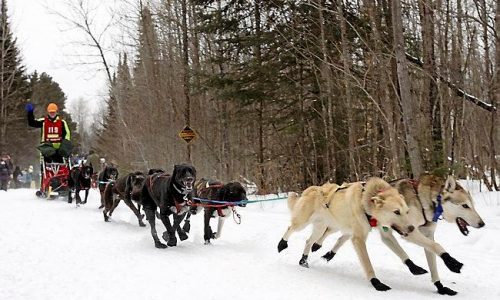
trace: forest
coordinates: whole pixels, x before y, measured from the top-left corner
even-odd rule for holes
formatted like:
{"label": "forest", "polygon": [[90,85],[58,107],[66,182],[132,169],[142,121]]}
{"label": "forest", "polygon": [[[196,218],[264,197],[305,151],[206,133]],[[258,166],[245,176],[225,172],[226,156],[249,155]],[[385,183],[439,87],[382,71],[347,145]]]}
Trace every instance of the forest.
{"label": "forest", "polygon": [[[114,7],[114,20],[108,32],[98,32],[92,26],[91,1],[71,1],[72,14],[60,15],[85,33],[108,81],[107,106],[95,116],[85,116],[84,106],[68,119],[92,118],[92,126],[87,129],[72,123],[80,151],[85,152],[91,149],[117,163],[121,171],[161,167],[169,171],[174,163],[190,162],[197,168],[199,176],[229,180],[249,180],[257,183],[261,193],[300,189],[328,181],[337,182],[364,180],[370,175],[389,179],[416,177],[425,172],[481,179],[489,190],[500,190],[498,179],[500,158],[498,147],[500,140],[497,105],[500,101],[500,5],[498,0],[199,0],[127,0]],[[28,129],[23,108],[27,98],[43,107],[49,97],[64,106],[65,95],[47,73],[26,74],[10,28],[4,0],[2,0],[0,86],[0,150],[36,158],[37,132]],[[178,134],[187,125],[196,132],[196,138],[188,144]]]}

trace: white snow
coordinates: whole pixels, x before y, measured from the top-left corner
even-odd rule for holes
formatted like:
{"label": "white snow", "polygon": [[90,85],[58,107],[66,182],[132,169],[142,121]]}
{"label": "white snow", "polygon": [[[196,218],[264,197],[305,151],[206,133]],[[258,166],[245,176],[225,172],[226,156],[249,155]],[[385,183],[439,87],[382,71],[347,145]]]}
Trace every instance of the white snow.
{"label": "white snow", "polygon": [[[110,223],[105,223],[98,207],[98,193],[92,190],[89,203],[78,208],[62,199],[52,200],[37,199],[31,189],[0,191],[0,201],[3,219],[0,228],[0,299],[237,299],[430,299],[449,299],[437,294],[428,274],[413,276],[392,252],[382,244],[377,233],[373,232],[368,241],[368,250],[378,278],[393,289],[386,292],[376,292],[365,278],[353,249],[348,242],[328,264],[320,258],[335,243],[335,237],[330,237],[319,251],[309,256],[310,269],[298,266],[304,243],[310,231],[309,227],[289,239],[289,248],[281,253],[277,253],[277,245],[289,222],[289,215],[285,201],[267,202],[237,209],[242,216],[242,225],[237,225],[230,219],[226,222],[221,238],[208,245],[203,244],[202,215],[193,216],[190,238],[174,248],[155,249],[148,227],[139,227],[136,218],[124,203],[117,208]],[[462,236],[455,224],[439,224],[436,238],[450,253],[464,264],[461,275],[449,272],[439,258],[438,265],[442,284],[460,292],[454,299],[500,299],[500,286],[498,278],[500,267],[500,193],[476,193],[476,207],[487,224],[483,229],[472,229],[468,237]],[[416,264],[428,269],[422,249],[403,240],[402,244]],[[158,222],[157,228],[160,235],[165,228]]]}

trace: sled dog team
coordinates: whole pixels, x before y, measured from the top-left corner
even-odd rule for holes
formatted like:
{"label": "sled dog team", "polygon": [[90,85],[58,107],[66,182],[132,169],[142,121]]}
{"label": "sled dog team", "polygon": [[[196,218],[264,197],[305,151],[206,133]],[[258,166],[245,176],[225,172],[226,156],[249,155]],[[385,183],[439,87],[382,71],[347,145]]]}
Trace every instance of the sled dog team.
{"label": "sled dog team", "polygon": [[[378,231],[384,244],[395,253],[414,275],[425,274],[426,270],[414,264],[395,238],[393,232],[410,242],[423,247],[431,275],[431,279],[440,294],[453,296],[457,292],[441,284],[437,269],[436,255],[440,257],[450,271],[460,273],[463,264],[451,256],[433,237],[439,220],[455,222],[462,235],[468,235],[468,226],[481,229],[485,224],[474,208],[472,197],[450,176],[446,179],[431,175],[423,175],[417,180],[405,179],[387,182],[379,178],[371,178],[365,182],[346,183],[342,185],[327,183],[321,186],[310,186],[300,194],[290,192],[287,203],[291,213],[291,223],[277,246],[279,252],[287,248],[290,236],[310,224],[313,228],[311,235],[307,240],[299,264],[308,268],[308,254],[321,248],[323,242],[330,234],[340,231],[341,235],[332,249],[322,256],[326,261],[330,261],[346,241],[351,240],[366,277],[377,291],[385,291],[391,289],[378,279],[371,264],[366,245],[367,236],[373,228]],[[247,200],[245,189],[237,182],[224,183],[206,179],[196,180],[196,168],[187,164],[175,165],[171,175],[159,169],[151,169],[147,175],[137,171],[118,178],[117,169],[107,166],[99,176],[99,189],[101,193],[101,205],[105,221],[109,221],[115,208],[122,199],[136,215],[140,226],[145,226],[140,210],[142,204],[156,248],[165,248],[177,245],[177,235],[181,241],[188,238],[190,217],[204,208],[204,243],[209,244],[211,239],[219,238],[225,219],[234,205],[203,205],[192,197],[227,202],[238,202]],[[156,216],[160,219],[167,230],[161,235],[167,244],[161,242],[156,229]],[[218,231],[213,233],[209,221],[218,216]],[[174,222],[170,222],[171,214]],[[180,226],[184,219],[184,226]]]}
{"label": "sled dog team", "polygon": [[[109,222],[116,207],[122,199],[136,216],[140,227],[146,226],[143,221],[144,215],[140,214],[141,205],[149,224],[155,247],[160,248],[172,247],[177,245],[177,235],[181,241],[187,240],[190,229],[190,216],[195,214],[204,208],[204,235],[205,243],[209,244],[211,239],[220,237],[225,219],[231,215],[230,210],[234,210],[234,205],[228,203],[240,202],[247,200],[245,190],[241,184],[237,182],[224,183],[201,178],[195,185],[196,177],[196,170],[193,166],[186,164],[174,165],[172,174],[167,173],[160,169],[152,169],[146,174],[137,171],[118,178],[117,168],[108,165],[99,175],[99,188],[101,195],[101,204],[100,208],[104,208],[103,213],[104,221]],[[156,230],[156,220],[157,216],[161,221],[167,230],[161,236],[168,244],[162,243]],[[221,201],[229,204],[215,204],[203,205],[192,197],[204,199]],[[210,218],[218,218],[217,232],[213,232],[210,226]],[[237,203],[238,207],[245,204]],[[172,214],[173,222],[169,221]],[[180,226],[184,219],[184,226]]]}
{"label": "sled dog team", "polygon": [[437,269],[436,255],[440,257],[451,272],[459,273],[463,265],[449,254],[438,242],[434,241],[434,233],[440,219],[450,222],[455,222],[462,235],[468,235],[467,225],[481,229],[485,224],[474,208],[472,197],[450,175],[446,180],[433,175],[423,175],[417,180],[402,179],[388,183],[380,178],[371,178],[365,182],[346,183],[340,186],[329,183],[322,186],[312,186],[303,191],[301,195],[289,193],[288,206],[291,212],[291,223],[278,245],[279,252],[287,248],[290,236],[310,224],[313,228],[311,235],[306,241],[302,257],[299,262],[300,266],[308,267],[307,259],[310,252],[320,249],[325,238],[332,233],[340,231],[341,235],[332,249],[322,257],[329,262],[345,242],[351,240],[364,272],[367,278],[376,290],[385,291],[391,289],[378,279],[371,264],[366,245],[367,237],[372,228],[378,231],[383,242],[391,251],[395,253],[414,275],[428,273],[424,269],[414,264],[393,235],[394,231],[404,239],[424,248],[426,257],[432,280],[439,294],[448,295],[455,295],[456,291],[444,286],[440,281]]}

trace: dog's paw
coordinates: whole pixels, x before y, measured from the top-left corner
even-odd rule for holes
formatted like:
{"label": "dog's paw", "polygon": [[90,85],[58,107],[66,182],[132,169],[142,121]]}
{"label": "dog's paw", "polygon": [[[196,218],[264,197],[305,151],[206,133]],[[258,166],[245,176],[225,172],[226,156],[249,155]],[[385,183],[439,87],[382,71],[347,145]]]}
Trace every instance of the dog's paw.
{"label": "dog's paw", "polygon": [[373,287],[378,291],[386,291],[391,289],[390,287],[386,285],[381,282],[376,278],[372,278],[370,281]]}
{"label": "dog's paw", "polygon": [[324,259],[328,262],[336,255],[336,253],[332,251],[330,251],[326,253],[321,257]]}
{"label": "dog's paw", "polygon": [[169,247],[173,247],[177,245],[177,238],[174,236],[170,236],[172,237],[169,237],[167,244]]}
{"label": "dog's paw", "polygon": [[440,255],[440,257],[444,260],[443,261],[450,271],[457,273],[460,273],[461,269],[463,266],[463,264],[458,261],[454,258],[449,255],[450,254],[446,252]]}
{"label": "dog's paw", "polygon": [[280,252],[288,247],[288,242],[283,239],[281,239],[278,245],[278,252]]}
{"label": "dog's paw", "polygon": [[409,268],[410,272],[414,275],[419,275],[427,273],[427,270],[424,269],[419,266],[415,265],[411,259],[406,259],[404,263]]}
{"label": "dog's paw", "polygon": [[163,249],[167,248],[167,245],[164,244],[159,241],[155,241],[155,247],[159,249]]}
{"label": "dog's paw", "polygon": [[185,221],[183,226],[182,228],[184,232],[189,233],[190,231],[190,221],[188,220],[189,221]]}
{"label": "dog's paw", "polygon": [[448,295],[453,296],[457,294],[457,292],[449,288],[442,285],[440,281],[436,281],[434,284],[436,287],[439,294],[444,295]]}
{"label": "dog's paw", "polygon": [[205,240],[204,245],[212,245],[210,241],[211,240]]}
{"label": "dog's paw", "polygon": [[316,252],[318,250],[322,247],[322,245],[315,243],[314,243],[311,248],[312,253],[313,252]]}
{"label": "dog's paw", "polygon": [[188,240],[188,235],[183,231],[178,231],[179,239],[182,241],[186,240],[187,238]]}
{"label": "dog's paw", "polygon": [[104,208],[104,205],[101,205],[97,208],[100,209]]}
{"label": "dog's paw", "polygon": [[139,220],[139,226],[142,227],[146,227],[146,225],[143,221],[142,223],[142,220]]}
{"label": "dog's paw", "polygon": [[307,262],[308,257],[307,255],[303,255],[299,262],[299,265],[306,268],[309,268],[308,261]]}

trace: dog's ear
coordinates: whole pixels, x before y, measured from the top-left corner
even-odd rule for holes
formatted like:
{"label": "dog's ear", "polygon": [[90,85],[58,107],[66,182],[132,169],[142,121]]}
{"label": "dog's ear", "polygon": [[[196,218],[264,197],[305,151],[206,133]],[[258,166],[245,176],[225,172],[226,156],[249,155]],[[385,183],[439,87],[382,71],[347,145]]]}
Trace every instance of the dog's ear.
{"label": "dog's ear", "polygon": [[456,188],[456,182],[454,177],[450,175],[447,179],[444,185],[444,189],[449,192],[453,192]]}
{"label": "dog's ear", "polygon": [[175,178],[180,167],[180,165],[174,165],[173,171],[172,174],[172,176],[170,177]]}
{"label": "dog's ear", "polygon": [[369,200],[376,206],[374,207],[380,208],[384,205],[385,201],[384,198],[379,195],[373,197]]}

